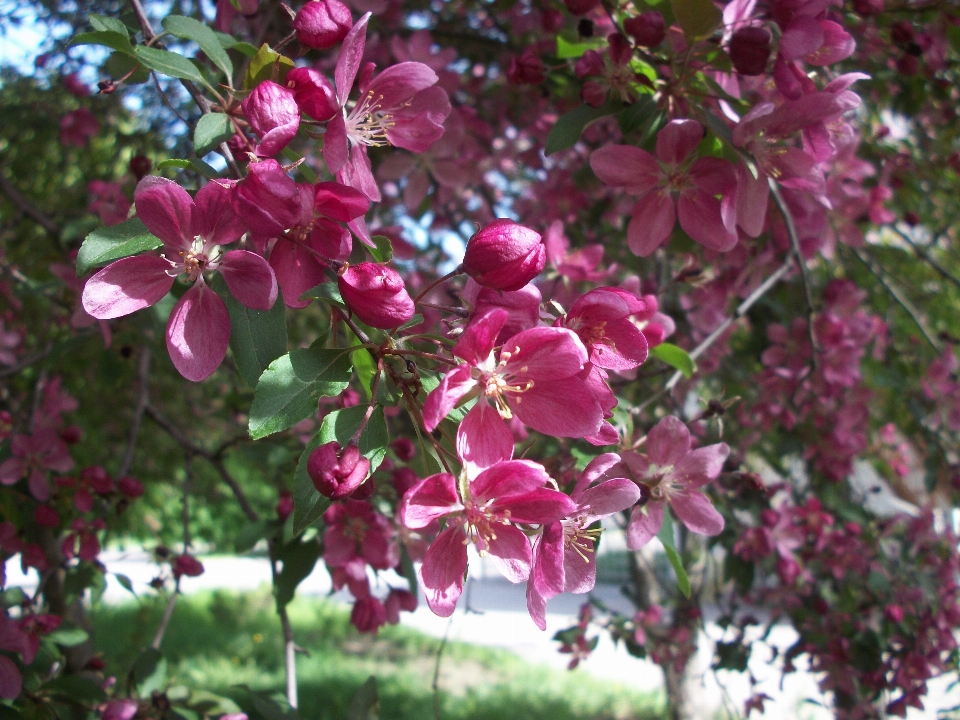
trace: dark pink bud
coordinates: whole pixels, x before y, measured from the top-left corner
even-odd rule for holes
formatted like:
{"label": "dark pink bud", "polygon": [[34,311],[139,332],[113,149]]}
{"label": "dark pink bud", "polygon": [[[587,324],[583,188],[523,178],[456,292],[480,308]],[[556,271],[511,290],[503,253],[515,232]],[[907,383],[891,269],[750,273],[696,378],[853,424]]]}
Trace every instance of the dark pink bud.
{"label": "dark pink bud", "polygon": [[356,627],[359,632],[374,634],[378,631],[379,627],[385,624],[387,619],[385,608],[379,600],[372,596],[356,599],[351,615],[350,622]]}
{"label": "dark pink bud", "polygon": [[280,152],[296,134],[299,127],[300,113],[293,91],[286,87],[268,80],[259,84],[242,102],[242,109],[251,127],[261,140],[254,150],[259,157],[270,157]]}
{"label": "dark pink bud", "polygon": [[398,496],[402,497],[410,488],[417,484],[420,480],[419,476],[411,469],[406,467],[402,467],[395,470],[392,475],[391,479]]}
{"label": "dark pink bud", "polygon": [[297,14],[293,22],[293,26],[296,32],[298,40],[302,45],[316,49],[326,49],[332,47],[344,39],[353,25],[353,19],[348,7],[337,0],[313,0],[305,5]]}
{"label": "dark pink bud", "polygon": [[648,11],[624,21],[624,30],[635,40],[638,45],[646,47],[656,47],[663,41],[666,35],[666,23],[662,14],[656,11]]}
{"label": "dark pink bud", "polygon": [[127,476],[118,480],[117,485],[119,492],[127,498],[133,499],[141,497],[145,491],[143,484],[135,478]]}
{"label": "dark pink bud", "polygon": [[592,81],[587,81],[581,89],[581,98],[584,103],[595,108],[602,106],[606,100],[607,92],[604,86],[599,83]]}
{"label": "dark pink bud", "polygon": [[532,49],[528,48],[518,57],[512,57],[507,72],[507,78],[510,83],[519,85],[524,84],[538,85],[544,82],[546,78],[543,63]]}
{"label": "dark pink bud", "polygon": [[397,272],[389,267],[365,261],[356,265],[346,266],[339,276],[338,285],[342,297],[359,319],[372,327],[383,329],[390,329],[398,327],[410,320],[414,314],[414,303],[405,289],[403,281]]}
{"label": "dark pink bud", "polygon": [[127,699],[116,699],[109,702],[103,712],[102,720],[131,720],[138,712],[139,706],[137,700]]}
{"label": "dark pink bud", "polygon": [[416,451],[414,444],[409,438],[401,437],[392,442],[391,446],[396,454],[398,459],[404,462],[408,462],[415,457]]}
{"label": "dark pink bud", "polygon": [[75,424],[64,429],[60,434],[61,439],[68,444],[74,444],[80,441],[83,437],[83,432],[81,428]]}
{"label": "dark pink bud", "polygon": [[743,75],[753,76],[763,74],[766,68],[771,51],[770,45],[771,39],[770,33],[766,29],[758,27],[745,27],[736,31],[730,39],[729,48],[729,54],[733,65],[737,72]]}
{"label": "dark pink bud", "polygon": [[409,612],[415,611],[417,607],[417,596],[408,591],[404,590],[392,589],[384,602],[387,622],[393,624],[397,624],[400,618],[399,615],[401,610],[405,610]]}
{"label": "dark pink bud", "polygon": [[294,93],[295,101],[303,112],[318,121],[326,121],[333,117],[339,109],[334,88],[328,79],[321,73],[311,68],[295,68],[286,75],[286,85]]}
{"label": "dark pink bud", "polygon": [[575,73],[578,79],[591,76],[602,76],[605,72],[605,64],[603,58],[599,52],[595,50],[587,50],[577,61],[575,65]]}
{"label": "dark pink bud", "polygon": [[249,164],[247,177],[237,185],[234,198],[236,212],[252,234],[265,238],[276,237],[299,222],[301,211],[300,194],[296,184],[276,160],[271,159]]}
{"label": "dark pink bud", "polygon": [[564,17],[562,13],[556,10],[550,9],[542,10],[541,19],[541,26],[544,31],[548,33],[555,33],[560,31],[564,24]]}
{"label": "dark pink bud", "polygon": [[774,527],[779,520],[779,514],[777,511],[770,509],[766,509],[761,512],[760,517],[761,523],[766,527]]}
{"label": "dark pink bud", "polygon": [[101,548],[100,544],[96,536],[92,533],[81,533],[80,538],[78,557],[82,560],[88,562],[92,562],[96,560]]}
{"label": "dark pink bud", "polygon": [[904,617],[904,610],[899,605],[891,604],[885,608],[885,615],[888,620],[894,623],[901,623]]}
{"label": "dark pink bud", "polygon": [[201,562],[191,555],[183,554],[175,557],[172,563],[172,569],[175,579],[182,576],[195,577],[203,574],[204,568]]}
{"label": "dark pink bud", "polygon": [[468,242],[462,267],[466,273],[482,286],[498,290],[515,291],[520,289],[543,271],[546,259],[546,251],[539,233],[507,219],[498,219],[476,233]]}
{"label": "dark pink bud", "polygon": [[82,487],[76,491],[74,498],[74,503],[77,510],[82,513],[86,513],[91,511],[93,507],[93,496],[86,488]]}
{"label": "dark pink bud", "polygon": [[600,0],[564,0],[564,4],[570,13],[576,16],[585,15],[595,8],[600,4]]}
{"label": "dark pink bud", "polygon": [[285,522],[292,513],[294,508],[293,494],[288,490],[282,490],[279,495],[279,499],[276,509],[277,515],[280,522]]}
{"label": "dark pink bud", "polygon": [[308,460],[307,472],[319,493],[332,499],[344,498],[354,492],[361,485],[368,475],[370,467],[369,460],[361,455],[356,444],[350,444],[343,449],[338,442],[333,441],[314,449]]}
{"label": "dark pink bud", "polygon": [[855,11],[862,16],[866,17],[883,14],[885,8],[885,4],[884,0],[854,0],[853,5]]}
{"label": "dark pink bud", "polygon": [[43,527],[52,528],[59,526],[61,519],[59,513],[53,508],[47,505],[37,505],[34,511],[34,519],[37,524]]}
{"label": "dark pink bud", "polygon": [[908,21],[899,21],[891,26],[891,40],[900,47],[905,47],[914,42],[915,36],[915,31],[912,24]]}
{"label": "dark pink bud", "polygon": [[149,173],[152,168],[152,163],[150,159],[141,155],[132,157],[129,163],[129,168],[136,178],[139,181]]}

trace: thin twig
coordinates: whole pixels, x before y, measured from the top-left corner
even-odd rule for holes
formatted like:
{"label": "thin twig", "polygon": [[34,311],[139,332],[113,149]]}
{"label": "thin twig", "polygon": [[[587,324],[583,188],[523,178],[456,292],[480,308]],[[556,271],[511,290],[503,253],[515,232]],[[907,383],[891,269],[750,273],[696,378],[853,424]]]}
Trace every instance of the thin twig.
{"label": "thin twig", "polygon": [[819,349],[814,332],[814,316],[816,311],[806,265],[801,249],[795,223],[791,213],[783,197],[778,184],[773,178],[767,178],[771,193],[782,216],[800,272],[801,280],[807,304],[808,312],[807,330],[811,346],[811,359],[814,371],[817,370],[817,358]]}
{"label": "thin twig", "polygon": [[441,720],[441,712],[439,692],[439,677],[442,658],[447,644],[450,630],[454,619],[451,615],[437,651],[432,683],[433,703],[434,716],[435,720]]}
{"label": "thin twig", "polygon": [[175,582],[175,586],[169,598],[159,625],[151,645],[154,650],[159,650],[161,644],[172,615],[179,594],[180,580],[178,577]]}
{"label": "thin twig", "polygon": [[137,403],[131,421],[127,448],[118,471],[117,476],[122,478],[128,474],[133,462],[139,429],[149,398],[149,373],[151,354],[149,347],[145,345],[141,351],[139,367]]}
{"label": "thin twig", "polygon": [[31,218],[52,235],[59,237],[61,233],[59,225],[49,218],[35,206],[24,196],[18,190],[8,179],[0,167],[0,189],[17,208],[24,214]]}
{"label": "thin twig", "polygon": [[943,277],[951,282],[958,287],[960,287],[960,279],[953,274],[936,260],[925,250],[919,246],[905,233],[895,226],[891,226],[894,231],[906,242],[907,242],[916,253],[920,257],[924,260]]}
{"label": "thin twig", "polygon": [[885,275],[889,275],[883,267],[875,264],[874,260],[856,248],[850,248],[855,255],[877,279],[894,300],[905,310],[920,330],[926,340],[936,352],[940,353],[941,349],[924,322],[918,311],[913,305]]}
{"label": "thin twig", "polygon": [[[293,632],[285,606],[280,603],[278,598],[276,605],[277,612],[280,619],[284,639],[286,690],[287,702],[295,710],[298,706],[298,696],[296,666],[296,645],[294,641]],[[269,553],[272,582],[275,590],[278,588],[279,574],[277,570],[278,555],[277,548],[277,541],[274,537],[269,543]]]}

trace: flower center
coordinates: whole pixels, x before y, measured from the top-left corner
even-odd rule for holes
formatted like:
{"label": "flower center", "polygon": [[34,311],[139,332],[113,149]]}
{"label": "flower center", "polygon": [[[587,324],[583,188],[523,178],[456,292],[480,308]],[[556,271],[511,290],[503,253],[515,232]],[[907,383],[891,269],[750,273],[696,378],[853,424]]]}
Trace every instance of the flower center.
{"label": "flower center", "polygon": [[[534,387],[534,380],[528,380],[522,384],[510,384],[514,379],[512,373],[506,370],[509,360],[520,352],[516,347],[513,353],[506,351],[502,352],[497,367],[491,372],[481,373],[480,379],[485,396],[493,401],[502,419],[508,420],[513,417],[512,411],[506,401],[505,397],[508,393],[518,396]],[[526,373],[528,369],[527,365],[519,368],[519,373]],[[515,398],[518,405],[521,400],[520,396]]]}
{"label": "flower center", "polygon": [[496,530],[496,525],[510,525],[510,510],[502,510],[499,514],[492,511],[489,507],[492,500],[482,506],[468,499],[464,512],[466,537],[464,544],[472,542],[476,545],[479,554],[482,558],[489,549],[490,542],[497,539]]}
{"label": "flower center", "polygon": [[196,281],[206,270],[215,271],[218,267],[223,256],[223,250],[218,244],[208,248],[206,241],[200,236],[196,236],[188,250],[179,252],[180,261],[178,262],[168,259],[172,267],[168,274],[175,276],[186,273],[189,281]]}
{"label": "flower center", "polygon": [[582,518],[562,521],[565,547],[571,549],[579,555],[585,562],[589,562],[589,553],[593,553],[598,539],[602,532],[602,528],[590,529],[584,528]]}
{"label": "flower center", "polygon": [[367,532],[367,523],[359,518],[350,518],[346,520],[344,530],[344,536],[359,543],[363,541]]}
{"label": "flower center", "polygon": [[385,112],[380,110],[380,104],[383,99],[382,95],[375,96],[372,91],[368,91],[359,99],[346,118],[347,136],[356,143],[368,146],[384,146],[390,144],[387,133],[395,124],[392,113]]}

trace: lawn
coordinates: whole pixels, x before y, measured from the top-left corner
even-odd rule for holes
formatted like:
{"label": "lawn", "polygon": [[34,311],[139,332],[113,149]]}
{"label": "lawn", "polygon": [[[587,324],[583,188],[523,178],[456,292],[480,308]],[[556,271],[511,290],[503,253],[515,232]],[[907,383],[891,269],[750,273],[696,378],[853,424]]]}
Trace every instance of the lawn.
{"label": "lawn", "polygon": [[[300,716],[306,720],[346,720],[352,697],[369,676],[376,676],[382,720],[433,720],[435,715],[432,685],[439,640],[402,626],[385,627],[377,636],[361,635],[350,626],[348,612],[341,606],[317,598],[300,598],[289,607],[296,640],[309,654],[298,656]],[[141,686],[141,691],[166,690],[174,697],[181,685],[231,697],[255,718],[250,696],[237,685],[281,698],[284,685],[282,641],[271,598],[266,594],[241,594],[218,591],[179,598],[162,644],[163,661],[158,671]],[[443,652],[439,680],[439,710],[442,720],[652,720],[662,717],[662,701],[658,696],[632,691],[618,684],[602,682],[579,671],[568,673],[528,664],[509,652],[459,643],[448,643]],[[123,681],[139,652],[151,642],[164,607],[158,600],[99,607],[94,614],[97,644],[109,663],[107,670]]]}

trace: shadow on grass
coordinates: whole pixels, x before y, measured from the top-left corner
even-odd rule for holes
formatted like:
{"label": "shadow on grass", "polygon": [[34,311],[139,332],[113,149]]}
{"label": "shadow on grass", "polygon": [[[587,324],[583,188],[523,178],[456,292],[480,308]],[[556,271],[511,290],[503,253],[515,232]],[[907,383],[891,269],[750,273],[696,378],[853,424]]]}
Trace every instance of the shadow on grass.
{"label": "shadow on grass", "polygon": [[[289,607],[296,640],[309,654],[298,657],[300,716],[308,720],[345,720],[352,696],[371,674],[377,678],[383,720],[428,720],[434,717],[433,677],[439,640],[402,626],[386,626],[377,636],[361,635],[349,624],[349,614],[343,607],[313,598],[302,598]],[[663,716],[660,696],[632,691],[618,684],[601,682],[581,672],[565,673],[525,663],[510,652],[452,642],[444,650],[439,679],[442,720],[655,720]],[[240,683],[260,692],[282,693],[284,682],[282,639],[270,596],[266,593],[235,594],[220,591],[179,598],[161,648],[168,664],[169,684],[181,684],[231,696],[242,705],[244,696],[233,688]],[[163,609],[161,602],[146,600],[117,606],[102,606],[93,613],[97,645],[109,663],[107,671],[123,678],[139,651],[150,643]]]}

